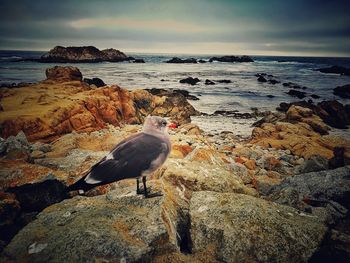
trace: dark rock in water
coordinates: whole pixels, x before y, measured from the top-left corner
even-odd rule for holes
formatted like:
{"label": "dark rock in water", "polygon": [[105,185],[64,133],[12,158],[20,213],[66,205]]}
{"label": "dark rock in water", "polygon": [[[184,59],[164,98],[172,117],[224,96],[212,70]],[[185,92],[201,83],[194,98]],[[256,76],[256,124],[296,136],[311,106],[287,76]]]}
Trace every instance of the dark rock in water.
{"label": "dark rock in water", "polygon": [[310,96],[315,99],[319,99],[321,97],[315,94],[311,94]]}
{"label": "dark rock in water", "polygon": [[164,79],[159,80],[163,82],[167,80]]}
{"label": "dark rock in water", "polygon": [[271,84],[275,85],[276,84],[281,82],[274,79],[270,79],[267,81]]}
{"label": "dark rock in water", "polygon": [[250,113],[241,113],[236,110],[231,111],[217,110],[211,115],[215,116],[219,115],[233,117],[233,118],[242,119],[249,119],[255,117]]}
{"label": "dark rock in water", "polygon": [[270,98],[274,98],[276,96],[272,95],[267,95],[266,97]]}
{"label": "dark rock in water", "polygon": [[296,174],[300,174],[305,173],[323,171],[321,170],[326,170],[329,168],[328,165],[328,160],[324,157],[317,155],[318,156],[314,156],[307,160],[296,169]]}
{"label": "dark rock in water", "polygon": [[191,85],[195,85],[196,84],[201,81],[197,78],[188,77],[188,78],[183,79],[178,82],[182,83],[186,83]]}
{"label": "dark rock in water", "polygon": [[93,46],[73,47],[67,47],[57,46],[52,49],[47,53],[42,56],[38,61],[48,63],[92,63],[105,61],[114,62],[118,62],[127,61],[131,59],[120,51],[112,48],[103,50],[102,51]]}
{"label": "dark rock in water", "polygon": [[215,82],[212,81],[208,79],[205,80],[205,85],[215,85]]}
{"label": "dark rock in water", "polygon": [[266,78],[262,76],[259,76],[257,80],[259,82],[267,82]]}
{"label": "dark rock in water", "polygon": [[230,83],[233,81],[229,80],[223,79],[225,80],[216,80],[216,82],[221,83],[227,83],[225,84]]}
{"label": "dark rock in water", "polygon": [[287,112],[289,108],[291,105],[289,103],[283,102],[281,103],[280,104],[277,108],[276,106],[276,110],[278,111],[285,112]]}
{"label": "dark rock in water", "polygon": [[306,93],[304,92],[303,92],[296,90],[289,90],[286,94],[290,95],[291,96],[296,97],[300,99],[304,98],[306,97]]}
{"label": "dark rock in water", "polygon": [[337,66],[333,66],[326,68],[322,68],[316,69],[319,71],[323,73],[333,73],[343,75],[350,75],[350,69],[345,67]]}
{"label": "dark rock in water", "polygon": [[294,89],[302,89],[304,90],[308,88],[304,86],[304,87],[301,86],[295,83],[291,82],[287,82],[282,84],[284,87],[288,87]]}
{"label": "dark rock in water", "polygon": [[134,59],[133,63],[145,63],[144,59]]}
{"label": "dark rock in water", "polygon": [[182,59],[177,57],[173,57],[173,58],[167,61],[164,62],[169,63],[197,63],[197,60],[194,58]]}
{"label": "dark rock in water", "polygon": [[190,95],[188,91],[185,90],[175,89],[174,88],[173,92],[176,93],[182,94],[186,99],[191,100],[198,100],[200,99],[195,96],[194,95]]}
{"label": "dark rock in water", "polygon": [[95,85],[97,87],[101,87],[106,86],[106,85],[102,79],[98,78],[94,78],[90,79],[88,78],[84,78],[84,80],[82,80],[90,85]]}
{"label": "dark rock in water", "polygon": [[350,98],[350,84],[348,84],[343,86],[339,86],[335,88],[334,87],[333,94],[343,98]]}
{"label": "dark rock in water", "polygon": [[224,56],[220,57],[213,57],[209,59],[209,62],[217,61],[220,62],[250,62],[254,62],[252,58],[248,56]]}
{"label": "dark rock in water", "polygon": [[208,62],[202,59],[201,59],[197,61],[200,63],[206,63]]}
{"label": "dark rock in water", "polygon": [[78,68],[77,67],[67,66],[63,67],[59,66],[54,66],[56,67],[46,69],[46,76],[48,80],[52,80],[60,82],[69,81],[81,81],[82,79],[82,74]]}

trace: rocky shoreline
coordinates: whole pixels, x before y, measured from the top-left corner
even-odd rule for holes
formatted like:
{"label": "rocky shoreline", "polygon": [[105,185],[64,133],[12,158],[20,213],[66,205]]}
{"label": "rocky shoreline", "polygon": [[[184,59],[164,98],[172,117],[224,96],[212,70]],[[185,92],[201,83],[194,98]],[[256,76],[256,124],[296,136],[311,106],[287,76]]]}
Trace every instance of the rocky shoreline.
{"label": "rocky shoreline", "polygon": [[[111,261],[116,262],[325,262],[329,260],[347,263],[350,255],[349,211],[350,183],[350,139],[328,134],[342,119],[343,128],[350,124],[349,107],[334,101],[315,105],[305,102],[280,105],[280,111],[256,115],[263,118],[257,122],[250,138],[243,139],[228,131],[215,135],[204,132],[191,122],[191,116],[200,115],[187,100],[192,98],[188,92],[153,89],[128,91],[118,86],[100,86],[84,81],[79,69],[72,67],[57,67],[46,70],[47,80],[14,89],[4,88],[0,89],[0,138],[0,211],[1,261],[6,262],[73,262]],[[149,114],[168,117],[178,125],[170,131],[173,147],[169,160],[150,180],[151,188],[162,191],[164,196],[148,199],[135,195],[135,180],[126,180],[92,190],[85,196],[67,197],[64,191],[65,186],[75,181],[82,173],[106,154],[119,141],[140,130],[144,117]]]}

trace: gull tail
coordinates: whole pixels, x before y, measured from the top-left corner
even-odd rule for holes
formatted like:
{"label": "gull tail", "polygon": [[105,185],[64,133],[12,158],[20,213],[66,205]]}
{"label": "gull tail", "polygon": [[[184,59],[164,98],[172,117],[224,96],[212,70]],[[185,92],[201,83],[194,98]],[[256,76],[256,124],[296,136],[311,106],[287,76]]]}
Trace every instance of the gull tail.
{"label": "gull tail", "polygon": [[86,178],[88,174],[81,178],[76,182],[66,188],[66,192],[75,191],[83,190],[85,192],[90,190],[95,187],[99,185],[100,184],[90,184],[85,181],[85,177]]}

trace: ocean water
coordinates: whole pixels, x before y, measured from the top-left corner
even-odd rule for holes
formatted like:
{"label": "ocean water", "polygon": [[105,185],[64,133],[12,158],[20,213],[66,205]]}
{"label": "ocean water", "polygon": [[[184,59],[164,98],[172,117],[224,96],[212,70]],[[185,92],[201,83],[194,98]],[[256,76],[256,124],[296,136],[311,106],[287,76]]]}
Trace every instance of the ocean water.
{"label": "ocean water", "polygon": [[[222,63],[218,62],[198,64],[169,64],[163,62],[175,56],[182,58],[192,57],[207,60],[214,55],[143,54],[127,53],[131,56],[144,59],[146,63],[142,64],[125,62],[121,63],[112,63],[108,62],[96,63],[64,64],[78,66],[85,78],[100,77],[106,84],[117,84],[122,87],[131,90],[149,88],[184,89],[201,99],[190,103],[198,110],[210,114],[217,110],[237,110],[241,112],[251,112],[251,108],[257,108],[262,111],[273,110],[282,102],[290,102],[300,100],[286,94],[289,88],[282,86],[283,82],[292,82],[308,88],[304,90],[307,94],[306,100],[311,99],[310,94],[315,94],[321,97],[320,99],[312,99],[315,103],[323,100],[336,99],[345,104],[350,104],[350,99],[341,99],[333,94],[333,89],[341,85],[350,84],[350,76],[343,76],[336,74],[323,74],[315,69],[335,65],[350,67],[350,58],[287,57],[265,56],[251,56],[255,62],[249,63]],[[45,52],[23,51],[0,51],[0,83],[34,82],[45,79],[45,69],[59,64],[42,63],[26,61],[16,62],[19,58],[38,58]],[[226,130],[230,130],[244,136],[250,134],[251,130],[250,125],[256,120],[239,120],[228,117],[194,117],[192,121],[196,123],[202,128],[211,132],[218,132]],[[282,82],[274,85],[267,83],[261,83],[257,81],[256,73],[265,73],[273,75],[273,79]],[[194,86],[179,83],[179,80],[190,76],[199,78],[201,82]],[[230,79],[231,83],[217,83],[213,85],[204,85],[206,78],[213,81]],[[267,95],[273,95],[273,98],[268,98]]]}

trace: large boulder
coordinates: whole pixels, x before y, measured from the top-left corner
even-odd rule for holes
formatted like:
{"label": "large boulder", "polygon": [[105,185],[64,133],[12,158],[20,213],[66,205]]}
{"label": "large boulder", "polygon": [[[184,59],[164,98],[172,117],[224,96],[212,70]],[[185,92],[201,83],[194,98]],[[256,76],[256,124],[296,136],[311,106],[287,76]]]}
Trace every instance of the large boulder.
{"label": "large boulder", "polygon": [[278,149],[289,150],[295,155],[300,156],[306,159],[310,159],[312,156],[319,155],[329,160],[334,157],[333,150],[337,147],[344,147],[346,159],[348,158],[350,150],[350,141],[338,136],[330,135],[322,136],[312,128],[309,124],[301,122],[296,123],[276,122],[275,124],[269,123],[264,123],[259,127],[253,129],[252,134],[253,140],[250,142],[259,145],[265,148],[270,148],[270,147]]}
{"label": "large boulder", "polygon": [[330,129],[322,120],[319,116],[315,115],[311,109],[298,106],[292,105],[288,110],[286,114],[286,119],[290,121],[296,121],[306,123],[310,125],[313,129],[315,131],[321,134],[322,135],[328,134],[328,132]]}
{"label": "large boulder", "polygon": [[281,103],[277,110],[287,112],[290,107],[294,105],[295,106],[299,106],[304,108],[308,108],[312,110],[314,114],[318,115],[325,123],[333,127],[338,128],[346,128],[346,126],[350,124],[350,105],[345,105],[335,100],[330,101],[322,101],[316,105],[305,101],[300,101],[289,103]]}
{"label": "large boulder", "polygon": [[278,201],[281,193],[288,189],[297,192],[299,201],[313,202],[320,206],[320,203],[324,205],[331,201],[336,202],[350,209],[349,197],[350,198],[350,165],[332,170],[327,170],[307,173],[301,174],[286,178],[280,185],[274,187],[271,192],[272,199]]}
{"label": "large boulder", "polygon": [[197,253],[201,251],[207,251],[208,255],[212,256],[219,262],[306,262],[318,248],[326,232],[326,228],[317,218],[302,214],[293,208],[245,195],[228,193],[220,193],[203,191],[194,193],[190,202],[190,218],[191,226],[190,230],[192,243],[192,252]]}
{"label": "large boulder", "polygon": [[68,47],[56,46],[47,53],[43,55],[38,61],[42,62],[57,63],[78,63],[82,62],[86,63],[91,62],[100,62],[104,61],[117,62],[129,60],[129,58],[121,51],[110,48],[111,49],[100,50],[95,47],[91,46],[73,47]]}
{"label": "large boulder", "polygon": [[77,67],[67,66],[61,67],[63,66],[54,66],[56,67],[46,69],[46,74],[47,80],[60,81],[81,81],[82,79],[82,75],[80,71]]}
{"label": "large boulder", "polygon": [[187,100],[182,92],[159,89],[152,89],[147,91],[145,90],[134,90],[131,94],[136,105],[140,112],[148,116],[148,114],[166,117],[170,117],[172,121],[178,125],[186,124],[191,122],[190,116],[194,116],[200,114],[194,108]]}
{"label": "large boulder", "polygon": [[130,92],[117,86],[106,87],[98,89],[90,89],[86,83],[75,81],[66,82],[46,81],[27,87],[19,88],[12,91],[1,91],[3,94],[2,102],[6,107],[6,111],[0,113],[0,122],[1,126],[0,137],[6,137],[17,134],[22,130],[30,141],[41,139],[42,140],[51,141],[59,136],[73,131],[82,132],[89,132],[106,128],[108,124],[119,126],[124,124],[141,123],[143,118],[133,100]]}
{"label": "large boulder", "polygon": [[51,206],[38,215],[36,220],[32,222],[19,232],[4,251],[2,259],[6,261],[26,262],[89,262],[104,261],[123,262],[139,262],[150,261],[156,254],[173,252],[176,247],[170,243],[167,228],[163,221],[162,197],[146,199],[140,196],[119,197],[116,193],[112,192],[105,196],[89,197],[76,197]]}

